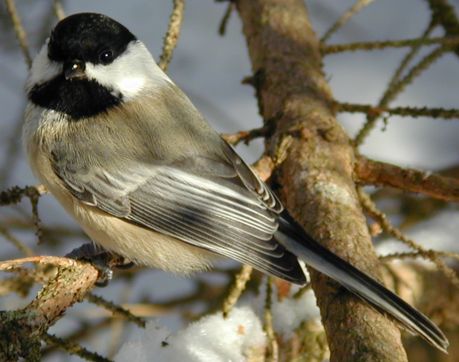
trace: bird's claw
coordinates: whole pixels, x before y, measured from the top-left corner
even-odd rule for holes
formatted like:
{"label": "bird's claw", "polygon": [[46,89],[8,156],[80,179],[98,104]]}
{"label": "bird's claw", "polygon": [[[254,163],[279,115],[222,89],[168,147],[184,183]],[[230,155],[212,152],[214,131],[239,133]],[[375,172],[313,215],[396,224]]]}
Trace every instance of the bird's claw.
{"label": "bird's claw", "polygon": [[92,243],[87,243],[78,248],[75,249],[66,255],[66,257],[78,260],[84,260],[90,262],[99,272],[98,278],[95,284],[99,287],[106,287],[113,278],[113,272],[112,268],[115,267],[122,269],[126,269],[134,265],[132,262],[125,262],[125,259],[121,257],[108,252]]}

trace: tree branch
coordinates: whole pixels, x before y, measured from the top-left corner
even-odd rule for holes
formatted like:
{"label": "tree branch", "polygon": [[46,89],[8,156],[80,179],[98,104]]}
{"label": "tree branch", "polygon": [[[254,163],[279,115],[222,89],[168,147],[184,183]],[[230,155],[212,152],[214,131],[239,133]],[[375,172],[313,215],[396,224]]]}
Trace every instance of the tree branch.
{"label": "tree branch", "polygon": [[239,131],[235,133],[228,134],[226,133],[221,135],[227,142],[234,146],[235,146],[242,142],[247,145],[252,140],[257,138],[264,137],[268,134],[272,127],[262,127],[253,129],[246,131]]}
{"label": "tree branch", "polygon": [[55,323],[69,307],[84,297],[87,292],[93,288],[98,277],[99,271],[89,263],[77,261],[72,259],[47,256],[38,256],[0,262],[0,271],[12,271],[26,263],[50,264],[58,267],[58,271],[53,279],[48,282],[33,301],[26,307],[20,311],[0,312],[0,360],[15,360],[20,356],[29,361],[40,361],[40,340],[49,327]]}
{"label": "tree branch", "polygon": [[360,155],[355,162],[355,175],[358,181],[365,184],[388,186],[411,192],[421,193],[437,199],[448,201],[459,202],[459,182],[457,179],[415,169],[403,168],[398,166],[383,162],[371,160]]}
{"label": "tree branch", "polygon": [[340,18],[328,29],[320,40],[324,44],[336,31],[342,27],[355,15],[367,6],[371,4],[375,0],[356,0],[354,4],[340,16]]}
{"label": "tree branch", "polygon": [[[445,31],[448,36],[455,36],[459,35],[459,23],[453,6],[450,5],[447,0],[426,0],[429,4],[432,14],[432,20],[437,23],[442,25]],[[456,55],[459,55],[459,46],[455,51]]]}
{"label": "tree branch", "polygon": [[[365,218],[362,212],[352,177],[354,153],[347,136],[334,117],[332,96],[322,71],[319,43],[312,29],[303,0],[237,0],[236,5],[242,21],[251,59],[260,111],[265,121],[276,117],[274,134],[267,139],[267,151],[278,161],[277,151],[283,148],[284,156],[275,179],[281,186],[279,193],[286,206],[303,226],[319,241],[344,258],[375,277],[379,277],[379,262],[373,250]],[[312,284],[317,297],[331,352],[331,361],[406,361],[406,355],[401,344],[400,333],[391,321],[350,294],[345,292],[320,273],[311,270]]]}
{"label": "tree branch", "polygon": [[337,112],[360,113],[364,113],[372,117],[377,117],[385,115],[395,115],[405,117],[427,117],[449,119],[459,119],[459,109],[434,108],[424,107],[396,107],[390,108],[374,106],[367,104],[358,104],[343,102],[336,102]]}
{"label": "tree branch", "polygon": [[26,33],[23,26],[18,12],[15,4],[14,0],[5,0],[6,7],[9,15],[13,24],[14,30],[22,52],[28,68],[30,68],[32,64],[32,59],[31,57]]}
{"label": "tree branch", "polygon": [[184,0],[173,0],[173,9],[169,21],[168,29],[164,39],[162,51],[158,64],[161,69],[166,72],[168,68],[169,64],[172,59],[173,52],[177,44],[180,33],[182,23],[183,19],[184,9],[185,4]]}
{"label": "tree branch", "polygon": [[383,50],[389,47],[397,48],[419,46],[423,46],[439,44],[446,46],[447,45],[459,45],[459,37],[455,36],[451,37],[441,37],[427,38],[423,37],[411,39],[367,42],[359,42],[340,44],[322,45],[321,50],[323,55],[337,54],[337,53],[353,51],[362,51]]}

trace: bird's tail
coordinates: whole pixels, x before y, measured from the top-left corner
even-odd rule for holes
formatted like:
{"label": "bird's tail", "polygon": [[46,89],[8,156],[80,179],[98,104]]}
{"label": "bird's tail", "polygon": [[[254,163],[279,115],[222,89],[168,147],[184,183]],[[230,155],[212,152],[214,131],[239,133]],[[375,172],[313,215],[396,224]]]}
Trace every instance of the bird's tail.
{"label": "bird's tail", "polygon": [[279,220],[279,229],[275,237],[283,246],[314,269],[333,279],[350,291],[363,299],[367,302],[393,317],[411,332],[418,334],[438,349],[446,353],[449,342],[441,330],[429,319],[371,277],[351,265],[333,253],[311,238],[293,219],[285,210]]}

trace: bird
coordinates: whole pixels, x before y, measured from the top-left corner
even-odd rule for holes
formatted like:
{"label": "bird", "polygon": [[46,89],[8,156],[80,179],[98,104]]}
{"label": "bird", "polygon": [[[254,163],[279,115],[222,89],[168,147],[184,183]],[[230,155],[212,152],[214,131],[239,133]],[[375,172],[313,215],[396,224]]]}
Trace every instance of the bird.
{"label": "bird", "polygon": [[208,123],[183,92],[159,67],[145,45],[123,25],[108,16],[94,13],[76,13],[59,21],[34,59],[25,87],[28,100],[23,124],[23,141],[32,171],[64,208],[78,223],[93,242],[104,249],[137,264],[186,275],[209,269],[218,256],[228,257],[268,274],[302,286],[306,281],[303,263],[333,279],[354,294],[393,318],[409,331],[418,335],[445,353],[449,342],[440,329],[425,316],[374,279],[350,264],[317,242],[300,226],[283,206],[278,197]]}

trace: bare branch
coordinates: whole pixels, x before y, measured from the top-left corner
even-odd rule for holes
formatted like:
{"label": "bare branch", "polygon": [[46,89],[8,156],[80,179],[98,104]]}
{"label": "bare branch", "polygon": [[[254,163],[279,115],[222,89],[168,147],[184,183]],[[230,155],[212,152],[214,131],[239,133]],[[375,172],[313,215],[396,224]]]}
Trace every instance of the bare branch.
{"label": "bare branch", "polygon": [[7,271],[12,271],[26,263],[49,264],[57,266],[57,274],[43,288],[34,300],[26,307],[20,311],[0,312],[0,344],[8,344],[10,348],[0,348],[0,360],[16,360],[19,356],[29,360],[39,360],[40,339],[50,326],[60,318],[66,309],[82,299],[87,292],[93,288],[100,272],[90,264],[72,259],[47,256],[36,256],[25,258],[0,262],[0,270]]}
{"label": "bare branch", "polygon": [[392,225],[384,213],[379,210],[371,199],[370,196],[365,193],[362,188],[359,188],[359,195],[362,205],[372,218],[378,221],[384,230],[411,248],[419,253],[419,255],[425,259],[432,261],[443,274],[457,287],[459,287],[459,278],[454,270],[450,267],[441,259],[439,254],[434,250],[430,249],[426,249],[414,241],[403,234],[401,230]]}
{"label": "bare branch", "polygon": [[165,36],[163,44],[162,53],[160,57],[158,65],[163,71],[167,71],[170,62],[172,58],[173,52],[177,44],[180,34],[181,27],[183,19],[184,9],[185,4],[184,0],[173,0],[173,9],[171,13],[167,32]]}
{"label": "bare branch", "polygon": [[[251,60],[260,112],[266,122],[275,118],[275,130],[272,136],[267,138],[267,151],[277,166],[276,181],[279,186],[278,192],[287,208],[314,238],[361,269],[377,277],[379,262],[374,252],[365,219],[360,206],[352,177],[354,152],[345,133],[334,117],[332,96],[322,71],[319,43],[312,29],[304,2],[300,0],[237,0],[236,6],[241,18]],[[331,360],[338,361],[363,360],[394,361],[406,361],[406,355],[401,344],[400,335],[395,325],[389,320],[348,293],[337,291],[329,279],[311,269],[312,285],[316,294],[331,351]]]}
{"label": "bare branch", "polygon": [[46,193],[46,189],[41,184],[36,186],[26,186],[22,188],[17,186],[15,186],[5,191],[0,191],[0,206],[15,204],[19,203],[23,197],[27,197],[30,199],[34,198]]}
{"label": "bare branch", "polygon": [[9,232],[9,230],[8,230],[1,225],[0,226],[0,233],[5,239],[9,241],[21,252],[26,256],[31,256],[34,254],[32,250],[26,245]]}
{"label": "bare branch", "polygon": [[396,107],[390,108],[374,106],[366,104],[355,104],[343,102],[336,102],[335,104],[338,112],[358,113],[364,113],[371,117],[377,117],[387,115],[410,117],[427,117],[447,119],[459,119],[459,109],[432,108],[426,107]]}
{"label": "bare branch", "polygon": [[256,128],[251,130],[245,131],[241,131],[231,134],[222,134],[221,136],[229,143],[234,146],[235,146],[242,142],[247,145],[251,141],[254,139],[266,136],[273,127],[264,127]]}
{"label": "bare branch", "polygon": [[[379,104],[380,107],[385,107],[400,93],[404,90],[407,85],[408,85],[434,62],[449,50],[447,47],[438,47],[419,61],[419,63],[412,67],[406,76],[388,88],[388,90],[383,97],[383,100]],[[377,118],[370,117],[355,138],[354,143],[357,146],[361,144],[369,133],[374,128]]]}
{"label": "bare branch", "polygon": [[411,192],[421,193],[437,199],[448,201],[459,202],[459,180],[433,173],[413,169],[403,168],[398,166],[383,162],[371,160],[360,155],[355,162],[355,174],[357,181],[366,184],[385,186],[389,186]]}
{"label": "bare branch", "polygon": [[233,285],[230,290],[229,294],[225,299],[222,308],[224,317],[226,318],[238,300],[245,288],[247,283],[250,279],[253,269],[252,267],[247,265],[243,265],[239,273],[235,276],[235,280]]}
{"label": "bare branch", "polygon": [[27,66],[30,68],[32,64],[32,60],[27,39],[27,36],[16,7],[14,0],[5,0],[6,7],[9,15],[12,21],[15,33],[24,56]]}
{"label": "bare branch", "polygon": [[218,31],[220,36],[221,36],[225,35],[226,31],[226,28],[231,15],[234,9],[234,3],[233,1],[229,1],[227,8],[224,14],[220,23]]}
{"label": "bare branch", "polygon": [[[380,255],[380,260],[385,261],[395,260],[408,259],[412,259],[420,257],[423,257],[422,253],[418,251],[415,251],[411,252],[403,252],[393,253],[381,256]],[[438,256],[443,257],[447,257],[459,260],[459,254],[452,252],[448,252],[437,250],[435,250],[435,252]]]}
{"label": "bare branch", "polygon": [[[26,263],[50,264],[58,267],[58,272],[55,279],[51,280],[42,290],[37,298],[26,307],[26,311],[34,311],[36,323],[41,325],[45,329],[54,323],[64,310],[83,298],[87,291],[93,288],[99,274],[98,270],[89,263],[61,257],[45,256],[34,256],[25,258],[6,261],[0,261],[0,270],[7,271],[13,269]],[[65,288],[62,287],[62,281],[65,281]]]}
{"label": "bare branch", "polygon": [[35,233],[39,242],[41,241],[42,235],[41,222],[38,213],[38,203],[40,196],[46,192],[45,186],[39,185],[37,186],[27,186],[23,188],[16,186],[8,190],[0,192],[0,206],[2,206],[19,203],[23,197],[28,197],[30,200],[32,208],[32,217],[35,228]]}
{"label": "bare branch", "polygon": [[320,40],[324,44],[336,31],[347,23],[350,19],[364,8],[372,3],[375,0],[356,0],[354,4],[346,11],[342,14],[338,20],[331,26],[329,30],[328,29]]}
{"label": "bare branch", "polygon": [[96,353],[91,352],[77,344],[71,341],[65,340],[62,339],[50,334],[44,334],[42,339],[49,345],[58,347],[65,350],[70,354],[78,356],[88,361],[97,362],[112,362],[111,360],[104,357]]}
{"label": "bare branch", "polygon": [[[391,101],[393,101],[403,90],[405,85],[412,81],[414,75],[407,79],[407,75],[403,80],[400,80],[401,75],[418,52],[421,46],[419,44],[413,46],[411,50],[406,55],[402,60],[392,76],[385,91],[378,104],[378,107],[387,107]],[[378,117],[371,115],[367,117],[366,122],[357,135],[354,140],[354,144],[357,148],[375,127]],[[434,22],[431,21],[421,36],[421,38],[427,38],[433,30],[435,26]],[[425,57],[415,66],[411,70],[411,72],[424,61]],[[427,66],[432,63],[428,63]],[[420,75],[420,72],[416,73]]]}
{"label": "bare branch", "polygon": [[[459,36],[459,22],[456,15],[454,7],[449,4],[447,0],[427,0],[431,9],[432,13],[432,19],[434,22],[442,25],[445,31],[448,36]],[[455,49],[455,53],[459,56],[459,49]]]}
{"label": "bare branch", "polygon": [[86,299],[90,302],[100,306],[110,311],[115,315],[121,316],[127,320],[130,321],[143,328],[145,327],[145,321],[141,318],[135,315],[129,310],[119,306],[105,299],[100,296],[95,295],[91,293],[86,294]]}
{"label": "bare branch", "polygon": [[65,18],[65,14],[63,6],[61,0],[53,0],[53,9],[56,16],[58,20],[63,20],[61,19]]}
{"label": "bare branch", "polygon": [[439,44],[445,46],[450,46],[459,45],[459,37],[455,36],[450,37],[443,37],[427,38],[421,37],[419,38],[400,40],[376,41],[372,42],[359,42],[344,44],[325,45],[321,47],[322,55],[328,55],[352,51],[362,51],[383,50],[390,47],[395,48],[425,46]]}
{"label": "bare branch", "polygon": [[268,277],[266,281],[266,294],[264,310],[264,329],[266,333],[268,340],[268,351],[267,362],[279,362],[279,347],[276,338],[273,325],[273,321],[272,310],[271,310],[273,294],[272,291],[273,277]]}

